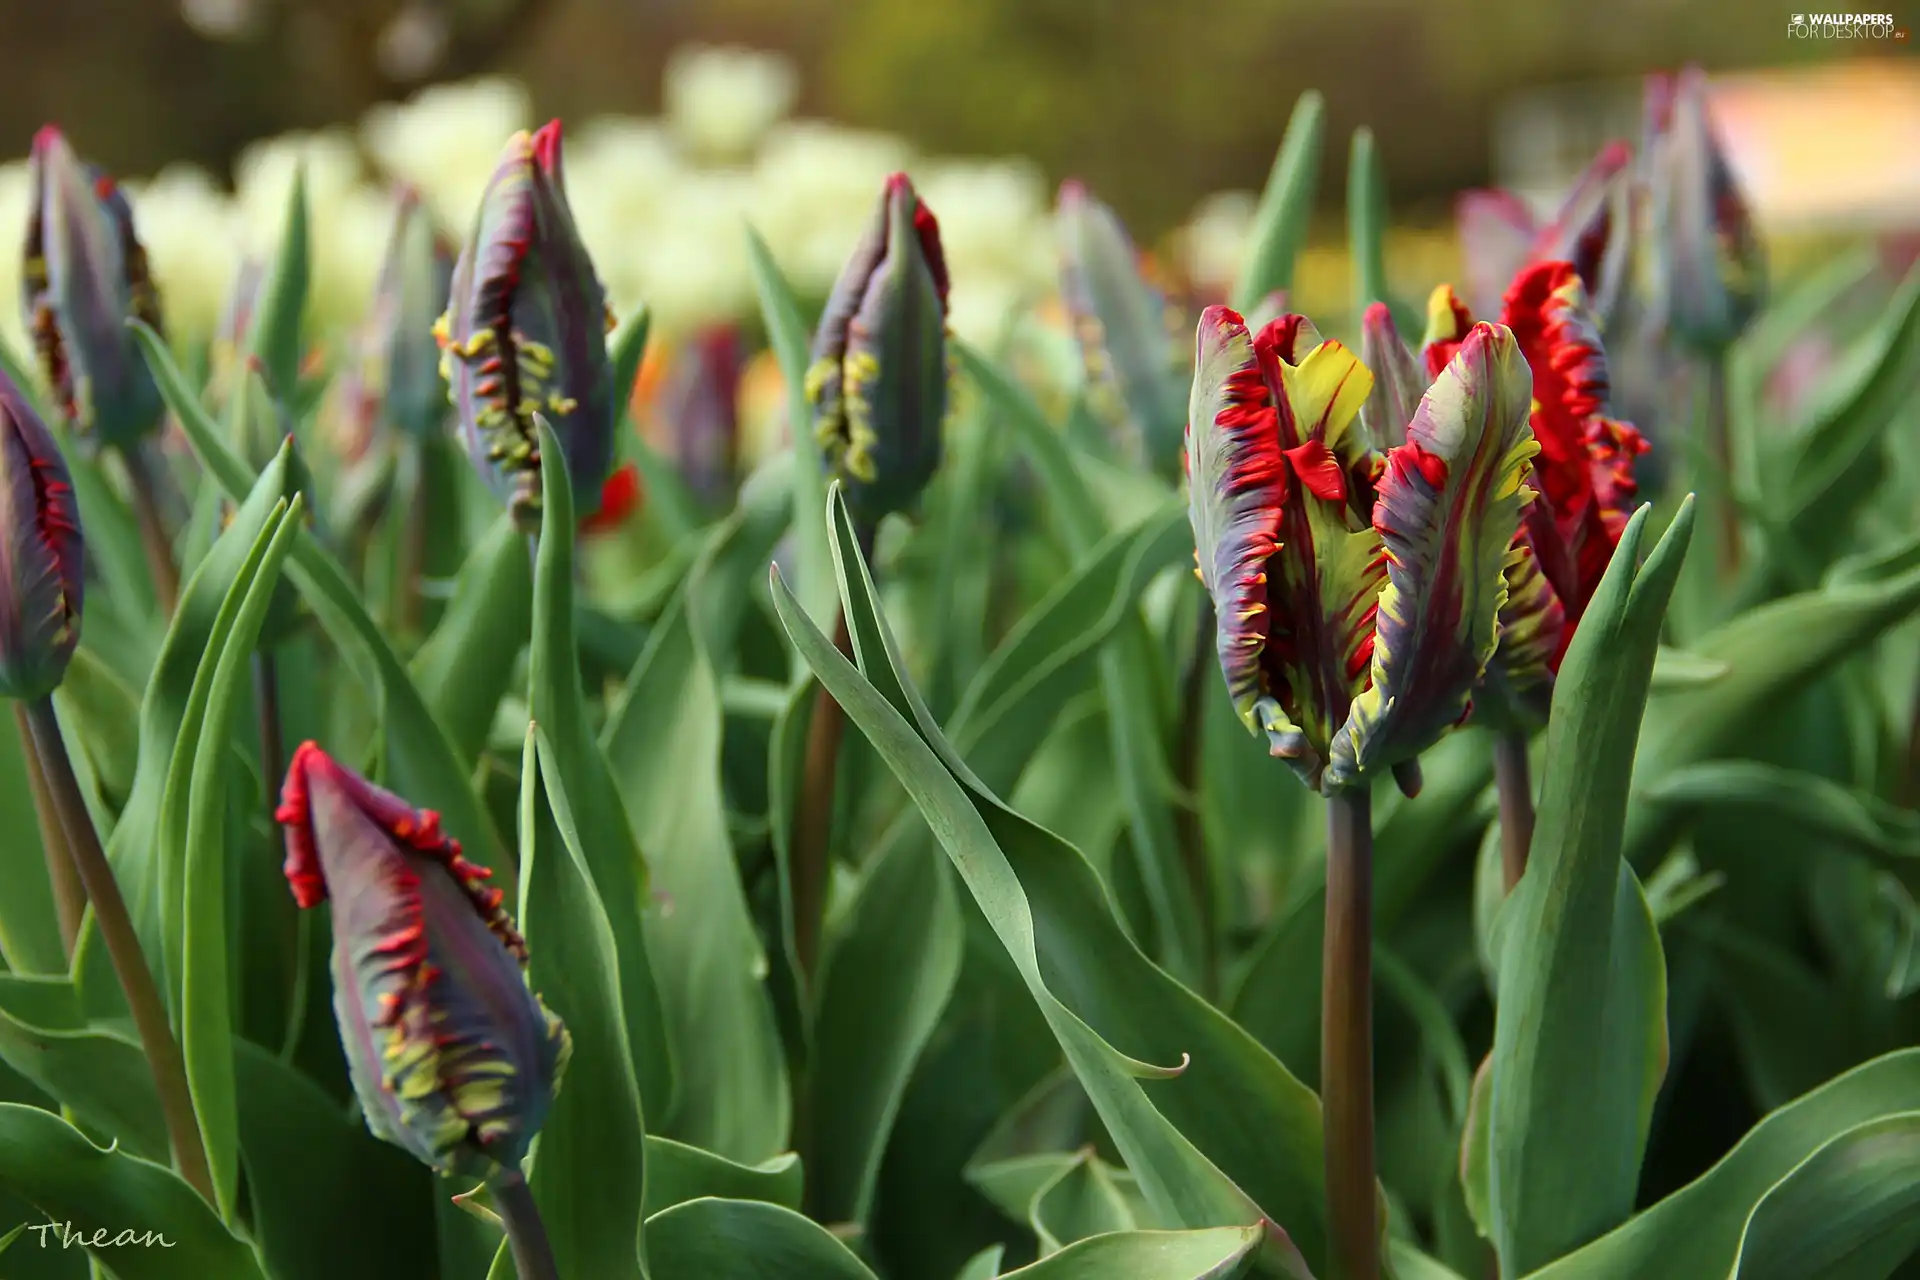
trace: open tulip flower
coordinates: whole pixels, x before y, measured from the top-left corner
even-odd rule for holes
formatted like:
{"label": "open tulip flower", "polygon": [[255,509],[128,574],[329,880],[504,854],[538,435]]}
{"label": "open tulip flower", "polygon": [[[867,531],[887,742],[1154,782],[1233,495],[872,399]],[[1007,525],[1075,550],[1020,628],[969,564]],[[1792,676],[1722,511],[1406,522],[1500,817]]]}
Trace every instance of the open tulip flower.
{"label": "open tulip flower", "polygon": [[1252,334],[1237,312],[1215,306],[1200,320],[1187,452],[1198,571],[1215,604],[1219,658],[1237,712],[1308,785],[1328,793],[1361,786],[1392,766],[1407,763],[1463,719],[1496,644],[1499,615],[1507,600],[1506,566],[1530,490],[1525,484],[1537,447],[1528,424],[1531,380],[1515,334],[1503,326],[1474,325],[1415,404],[1403,370],[1389,371],[1390,390],[1411,408],[1406,417],[1355,429],[1377,379],[1346,346],[1322,339],[1304,316],[1284,315]]}
{"label": "open tulip flower", "polygon": [[545,1118],[569,1053],[569,1034],[528,985],[526,944],[502,905],[503,892],[485,883],[490,873],[463,859],[460,845],[440,831],[437,814],[421,812],[349,770],[309,741],[294,754],[276,817],[286,830],[286,877],[301,908],[331,899],[336,1014],[349,1071],[369,1128],[438,1171],[490,1178],[516,1171]]}
{"label": "open tulip flower", "polygon": [[[1499,642],[1476,701],[1476,719],[1497,723],[1533,723],[1543,719],[1554,675],[1621,536],[1638,492],[1633,466],[1649,446],[1635,427],[1609,416],[1609,375],[1606,355],[1577,265],[1565,260],[1540,262],[1522,268],[1507,291],[1499,323],[1513,334],[1532,376],[1531,431],[1540,448],[1533,470],[1540,499],[1527,505],[1509,562]],[[1385,308],[1375,305],[1366,316],[1363,349],[1376,364],[1395,371],[1381,385],[1442,375],[1475,329],[1470,312],[1448,286],[1440,286],[1430,300],[1428,329],[1418,358],[1403,345]]]}

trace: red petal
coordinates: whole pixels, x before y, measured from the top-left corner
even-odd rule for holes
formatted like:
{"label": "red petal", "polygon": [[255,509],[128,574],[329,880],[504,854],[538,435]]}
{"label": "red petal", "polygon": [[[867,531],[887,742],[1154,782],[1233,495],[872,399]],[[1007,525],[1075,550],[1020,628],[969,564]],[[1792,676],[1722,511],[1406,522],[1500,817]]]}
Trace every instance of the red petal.
{"label": "red petal", "polygon": [[1293,470],[1307,490],[1327,501],[1344,502],[1347,496],[1345,476],[1337,459],[1320,439],[1315,438],[1283,451]]}

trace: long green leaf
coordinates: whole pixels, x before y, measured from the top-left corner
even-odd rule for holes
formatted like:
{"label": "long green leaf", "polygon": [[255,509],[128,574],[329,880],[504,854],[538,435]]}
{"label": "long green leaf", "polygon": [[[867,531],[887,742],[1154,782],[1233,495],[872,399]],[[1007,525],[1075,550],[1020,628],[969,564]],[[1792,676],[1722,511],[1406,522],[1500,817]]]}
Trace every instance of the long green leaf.
{"label": "long green leaf", "polygon": [[1255,215],[1253,230],[1232,294],[1233,306],[1244,314],[1257,307],[1270,293],[1291,288],[1295,261],[1305,242],[1313,211],[1325,129],[1325,102],[1321,94],[1310,89],[1297,100]]}
{"label": "long green leaf", "polygon": [[1800,1280],[1803,1276],[1828,1280],[1883,1280],[1912,1259],[1920,1243],[1920,1112],[1906,1112],[1856,1126],[1821,1148],[1766,1194],[1747,1221],[1736,1267],[1738,1280]]}
{"label": "long green leaf", "polygon": [[803,1171],[796,1155],[788,1152],[753,1166],[745,1166],[704,1150],[650,1134],[646,1140],[647,1166],[645,1213],[648,1217],[687,1201],[712,1197],[741,1200],[760,1200],[797,1211],[801,1205]]}
{"label": "long green leaf", "polygon": [[765,242],[755,230],[747,229],[749,257],[766,331],[785,385],[787,419],[793,444],[793,527],[799,588],[809,616],[821,627],[831,627],[835,602],[829,542],[810,514],[824,508],[826,492],[820,448],[812,433],[812,410],[804,390],[810,356],[810,333],[796,297]]}
{"label": "long green leaf", "polygon": [[1165,1220],[1193,1227],[1244,1226],[1269,1217],[1297,1237],[1299,1249],[1282,1234],[1269,1237],[1267,1257],[1280,1273],[1302,1275],[1320,1250],[1323,1229],[1318,1106],[1307,1091],[1232,1023],[1152,965],[1126,936],[1086,859],[1002,805],[961,763],[902,674],[842,503],[835,502],[833,512],[845,611],[864,668],[857,672],[809,621],[776,573],[775,602],[782,621],[809,664],[908,789],[991,924],[1150,1201]]}
{"label": "long green leaf", "polygon": [[229,974],[228,907],[227,780],[234,702],[251,663],[259,634],[304,510],[303,497],[298,495],[270,527],[269,537],[225,643],[202,664],[209,677],[209,691],[192,761],[187,801],[181,918],[184,927],[180,1030],[188,1087],[207,1156],[217,1204],[223,1219],[232,1222],[238,1206],[239,1142],[233,1059],[234,1015]]}
{"label": "long green leaf", "polygon": [[408,665],[426,706],[445,729],[452,747],[462,761],[475,762],[483,750],[501,700],[510,687],[520,655],[528,640],[532,600],[532,578],[525,540],[503,512],[455,578],[453,595],[437,627]]}
{"label": "long green leaf", "polygon": [[727,826],[721,774],[723,716],[719,687],[683,595],[656,627],[601,735],[606,757],[621,792],[637,801],[627,810],[638,845],[652,851],[651,884],[671,907],[646,920],[646,936],[680,1085],[674,1111],[658,1126],[681,1140],[735,1160],[760,1161],[785,1149],[791,1116],[786,1064],[767,990],[768,960],[754,928]]}
{"label": "long green leaf", "polygon": [[76,991],[65,978],[0,975],[0,1060],[72,1112],[74,1119],[99,1134],[111,1136],[131,1154],[165,1163],[169,1157],[169,1144],[150,1065],[130,1025],[86,1020]]}
{"label": "long green leaf", "polygon": [[1257,1226],[1174,1232],[1128,1231],[1103,1235],[1081,1241],[1031,1265],[1006,1274],[1006,1280],[1226,1280],[1243,1275],[1262,1239],[1262,1228]]}
{"label": "long green leaf", "polygon": [[[505,845],[472,789],[468,773],[441,728],[433,719],[396,653],[368,614],[343,567],[305,530],[292,551],[289,571],[335,643],[379,685],[383,702],[385,781],[395,790],[442,814],[447,829],[461,838],[471,860],[490,867],[501,864]],[[136,322],[132,327],[165,398],[210,477],[235,502],[242,501],[256,480],[247,464],[232,451],[191,390],[162,340],[149,328]]]}
{"label": "long green leaf", "polygon": [[289,191],[275,255],[263,274],[246,339],[246,352],[264,365],[271,393],[289,408],[294,404],[304,354],[302,330],[307,304],[311,263],[308,200],[304,166],[297,168]]}
{"label": "long green leaf", "polygon": [[[0,1184],[37,1206],[51,1223],[69,1224],[91,1255],[120,1280],[266,1280],[250,1247],[228,1231],[196,1192],[167,1168],[126,1153],[98,1148],[56,1115],[31,1107],[0,1103]],[[48,1247],[66,1247],[66,1239],[51,1226],[42,1237]]]}
{"label": "long green leaf", "polygon": [[1555,690],[1537,824],[1528,867],[1501,914],[1496,933],[1498,997],[1487,1119],[1493,1232],[1503,1277],[1519,1277],[1610,1229],[1631,1213],[1656,1093],[1666,1070],[1666,978],[1658,932],[1638,882],[1620,855],[1631,768],[1662,621],[1692,533],[1693,503],[1688,499],[1642,569],[1636,558],[1650,507],[1631,520],[1562,666]]}
{"label": "long green leaf", "polygon": [[663,1276],[698,1278],[702,1280],[874,1280],[874,1274],[824,1228],[791,1210],[765,1202],[708,1198],[682,1203],[648,1219],[646,1226],[648,1248]]}
{"label": "long green leaf", "polygon": [[529,688],[531,716],[541,727],[557,758],[556,781],[566,787],[598,896],[614,936],[631,1055],[649,1115],[670,1116],[675,1093],[674,1070],[659,990],[647,948],[642,912],[648,872],[631,819],[606,756],[592,730],[580,672],[575,625],[575,521],[564,453],[550,426],[541,419],[542,525],[535,553],[532,633],[529,656]]}
{"label": "long green leaf", "polygon": [[[1732,1151],[1703,1175],[1604,1236],[1533,1273],[1528,1280],[1643,1280],[1647,1277],[1733,1277],[1755,1209],[1777,1188],[1793,1186],[1795,1173],[1828,1146],[1864,1125],[1920,1110],[1920,1050],[1906,1050],[1871,1061],[1774,1111],[1745,1135]],[[1872,1211],[1886,1184],[1868,1148],[1854,1151],[1839,1147],[1836,1159],[1815,1166],[1817,1176],[1791,1193],[1791,1201],[1828,1195],[1825,1204],[1854,1203]],[[1777,1200],[1766,1216],[1793,1214],[1794,1204]],[[1909,1194],[1916,1178],[1910,1170],[1895,1190]],[[1794,1272],[1796,1280],[1830,1273]]]}
{"label": "long green leaf", "polygon": [[[564,784],[558,754],[540,729],[533,729],[523,757],[520,800],[521,916],[527,932],[533,986],[567,1026],[574,1048],[551,1113],[538,1141],[529,1181],[551,1237],[561,1275],[643,1280],[649,1274],[641,1227],[646,1194],[644,1108],[630,1049],[616,936],[584,852]],[[513,1265],[503,1244],[491,1274],[498,1280],[510,1280]]]}
{"label": "long green leaf", "polygon": [[0,842],[0,878],[9,888],[0,898],[0,955],[11,972],[25,974],[66,974],[68,966],[61,939],[32,790],[23,735],[15,725],[0,725],[0,829],[9,833],[9,838]]}

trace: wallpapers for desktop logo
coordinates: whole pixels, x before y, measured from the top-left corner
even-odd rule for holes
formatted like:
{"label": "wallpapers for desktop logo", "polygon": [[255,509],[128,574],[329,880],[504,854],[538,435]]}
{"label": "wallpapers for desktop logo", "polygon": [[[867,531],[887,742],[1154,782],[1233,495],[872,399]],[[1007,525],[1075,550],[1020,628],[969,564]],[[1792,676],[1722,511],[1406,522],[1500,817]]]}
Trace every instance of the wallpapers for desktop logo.
{"label": "wallpapers for desktop logo", "polygon": [[1909,35],[1905,27],[1897,26],[1892,13],[1795,13],[1790,16],[1788,36],[1797,39],[1845,40],[1891,40],[1904,41]]}

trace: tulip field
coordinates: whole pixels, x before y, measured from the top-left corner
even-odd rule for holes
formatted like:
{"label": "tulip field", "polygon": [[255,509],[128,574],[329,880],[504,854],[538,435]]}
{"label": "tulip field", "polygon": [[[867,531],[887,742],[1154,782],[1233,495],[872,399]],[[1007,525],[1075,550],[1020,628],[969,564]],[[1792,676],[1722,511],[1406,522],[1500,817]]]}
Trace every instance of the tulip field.
{"label": "tulip field", "polygon": [[[1335,200],[1323,102],[1301,96],[1217,282],[1137,245],[1118,214],[1078,180],[1005,246],[941,204],[979,198],[997,170],[876,173],[847,219],[797,201],[663,226],[604,125],[580,164],[568,123],[493,131],[482,183],[393,164],[367,260],[327,248],[341,211],[308,153],[275,191],[268,251],[248,258],[214,220],[150,258],[142,209],[179,198],[92,165],[84,138],[41,129],[20,176],[19,328],[0,350],[0,688],[16,714],[0,751],[0,1275],[31,1280],[1868,1280],[1920,1273],[1920,259],[1895,236],[1781,261],[1740,191],[1696,68],[1647,78],[1643,135],[1609,144],[1545,214],[1501,190],[1459,195],[1457,280],[1401,249],[1371,134],[1357,132]],[[1314,210],[1343,204],[1347,300],[1303,315]],[[742,315],[712,295],[737,260]]]}

